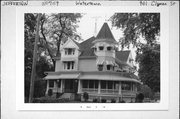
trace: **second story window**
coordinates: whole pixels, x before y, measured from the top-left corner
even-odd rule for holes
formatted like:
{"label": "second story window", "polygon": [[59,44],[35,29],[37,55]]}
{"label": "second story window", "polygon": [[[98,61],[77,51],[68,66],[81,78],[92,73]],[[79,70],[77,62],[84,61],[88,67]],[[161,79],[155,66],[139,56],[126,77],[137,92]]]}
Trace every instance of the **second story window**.
{"label": "second story window", "polygon": [[99,71],[103,71],[103,65],[98,65],[98,69]]}
{"label": "second story window", "polygon": [[75,53],[75,49],[71,48],[67,48],[66,50],[65,48],[65,55],[74,55]]}
{"label": "second story window", "polygon": [[112,49],[113,48],[109,46],[108,48],[107,46],[107,51],[111,51]]}
{"label": "second story window", "polygon": [[111,65],[107,65],[107,70],[111,70]]}
{"label": "second story window", "polygon": [[73,70],[74,68],[74,61],[66,61],[68,62],[64,62],[64,69],[67,70]]}

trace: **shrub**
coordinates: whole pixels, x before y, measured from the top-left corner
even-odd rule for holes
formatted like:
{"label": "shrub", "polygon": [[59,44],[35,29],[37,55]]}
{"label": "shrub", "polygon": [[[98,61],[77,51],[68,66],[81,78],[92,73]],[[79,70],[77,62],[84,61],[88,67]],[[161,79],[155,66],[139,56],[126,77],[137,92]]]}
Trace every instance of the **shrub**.
{"label": "shrub", "polygon": [[93,102],[98,102],[98,99],[93,99]]}
{"label": "shrub", "polygon": [[116,103],[116,100],[115,99],[111,99],[111,103]]}
{"label": "shrub", "polygon": [[103,103],[106,103],[106,99],[101,99],[102,104]]}
{"label": "shrub", "polygon": [[86,102],[89,98],[89,96],[87,92],[84,92],[83,97],[85,101]]}
{"label": "shrub", "polygon": [[141,93],[139,93],[136,97],[136,102],[141,103],[142,103],[144,99],[144,95]]}

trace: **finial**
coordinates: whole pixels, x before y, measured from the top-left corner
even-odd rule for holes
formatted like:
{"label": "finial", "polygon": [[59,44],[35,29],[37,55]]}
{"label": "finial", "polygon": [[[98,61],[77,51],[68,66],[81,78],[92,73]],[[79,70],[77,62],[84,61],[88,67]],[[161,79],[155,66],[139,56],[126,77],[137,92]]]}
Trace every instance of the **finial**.
{"label": "finial", "polygon": [[95,26],[94,33],[94,37],[96,37],[97,33],[97,22],[99,18],[102,18],[99,16],[94,16],[96,17],[91,17],[95,19]]}

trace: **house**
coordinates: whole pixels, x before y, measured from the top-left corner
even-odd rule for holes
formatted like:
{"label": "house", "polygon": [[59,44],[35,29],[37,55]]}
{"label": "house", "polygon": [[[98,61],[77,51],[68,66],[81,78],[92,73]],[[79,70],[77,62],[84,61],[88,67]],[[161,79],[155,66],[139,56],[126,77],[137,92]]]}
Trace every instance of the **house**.
{"label": "house", "polygon": [[118,51],[118,45],[107,23],[104,23],[102,27],[96,37],[92,37],[88,39],[81,43],[78,43],[72,39],[68,39],[60,48],[61,57],[55,57],[56,61],[55,72],[46,72],[47,76],[43,79],[47,80],[47,87],[46,94],[48,94],[48,90],[51,89],[53,90],[53,93],[62,93],[61,97],[70,97],[74,99],[76,94],[79,96],[82,101],[83,99],[83,95],[86,91],[89,96],[89,101],[93,101],[95,99],[104,99],[108,102],[112,100],[116,100],[116,102],[123,100],[127,102],[135,101],[137,90],[137,85],[141,82],[137,78],[133,73],[133,60],[132,55],[130,50],[126,51]]}

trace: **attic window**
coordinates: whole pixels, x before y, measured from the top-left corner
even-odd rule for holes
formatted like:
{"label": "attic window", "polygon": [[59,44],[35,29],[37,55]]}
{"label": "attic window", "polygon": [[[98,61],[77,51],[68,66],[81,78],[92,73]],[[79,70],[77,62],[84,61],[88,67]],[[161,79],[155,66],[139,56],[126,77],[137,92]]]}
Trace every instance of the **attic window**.
{"label": "attic window", "polygon": [[65,55],[74,55],[75,53],[75,49],[71,48],[67,48],[66,50],[65,48]]}
{"label": "attic window", "polygon": [[111,51],[112,49],[112,47],[108,46],[107,49],[107,51]]}
{"label": "attic window", "polygon": [[105,48],[103,46],[99,46],[99,50],[103,50]]}

